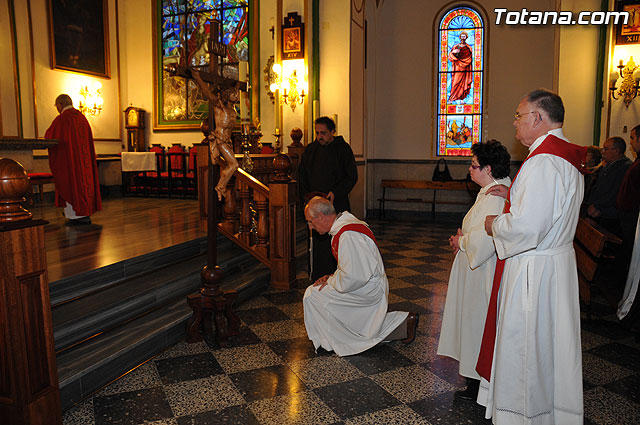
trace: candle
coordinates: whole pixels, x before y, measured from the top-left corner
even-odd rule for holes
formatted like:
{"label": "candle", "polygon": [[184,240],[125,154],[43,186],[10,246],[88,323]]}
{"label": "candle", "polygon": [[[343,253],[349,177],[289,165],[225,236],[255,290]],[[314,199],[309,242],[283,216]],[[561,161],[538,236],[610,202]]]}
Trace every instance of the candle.
{"label": "candle", "polygon": [[624,66],[624,63],[622,59],[619,60],[619,65],[622,66]]}
{"label": "candle", "polygon": [[241,90],[240,95],[240,118],[243,120],[248,120],[249,118],[249,100],[248,93]]}
{"label": "candle", "polygon": [[238,69],[239,71],[238,81],[244,82],[248,80],[248,62],[246,61],[239,61]]}

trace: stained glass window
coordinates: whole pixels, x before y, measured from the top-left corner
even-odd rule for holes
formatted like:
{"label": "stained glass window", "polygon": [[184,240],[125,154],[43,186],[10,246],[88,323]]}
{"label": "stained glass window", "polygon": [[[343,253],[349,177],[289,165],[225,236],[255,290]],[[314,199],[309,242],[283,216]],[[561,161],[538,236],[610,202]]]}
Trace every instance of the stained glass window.
{"label": "stained glass window", "polygon": [[483,48],[484,44],[484,25],[479,12],[467,7],[456,7],[445,14],[440,22],[438,34],[439,35],[438,62],[437,149],[435,153],[439,156],[471,156],[470,145],[481,141],[484,64]]}
{"label": "stained glass window", "polygon": [[249,61],[249,0],[160,0],[158,13],[159,55],[157,74],[160,78],[157,95],[158,109],[158,125],[189,126],[198,125],[207,116],[208,103],[194,81],[169,75],[164,69],[165,65],[177,64],[207,71],[210,59],[207,44],[210,32],[209,21],[215,18],[222,22],[222,31],[218,39],[227,45],[227,55],[223,60],[222,75],[238,79],[238,61]]}

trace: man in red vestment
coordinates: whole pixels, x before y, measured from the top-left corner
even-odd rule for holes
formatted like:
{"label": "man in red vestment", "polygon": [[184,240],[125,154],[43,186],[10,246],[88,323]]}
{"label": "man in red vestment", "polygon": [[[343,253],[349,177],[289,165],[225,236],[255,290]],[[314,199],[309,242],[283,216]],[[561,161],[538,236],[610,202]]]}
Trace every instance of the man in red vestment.
{"label": "man in red vestment", "polygon": [[70,225],[91,223],[89,216],[95,212],[101,210],[101,202],[96,159],[91,128],[85,116],[73,107],[71,98],[65,94],[61,94],[56,98],[55,105],[60,115],[56,117],[45,133],[45,138],[59,140],[58,146],[49,147],[49,162],[54,178],[56,193],[56,207],[65,207],[64,214],[68,220],[66,224]]}
{"label": "man in red vestment", "polygon": [[460,43],[454,45],[448,56],[452,63],[453,73],[452,72],[451,91],[448,101],[450,102],[458,100],[464,100],[470,92],[473,78],[472,69],[472,63],[473,57],[471,48],[466,42],[468,36],[466,32],[460,32]]}

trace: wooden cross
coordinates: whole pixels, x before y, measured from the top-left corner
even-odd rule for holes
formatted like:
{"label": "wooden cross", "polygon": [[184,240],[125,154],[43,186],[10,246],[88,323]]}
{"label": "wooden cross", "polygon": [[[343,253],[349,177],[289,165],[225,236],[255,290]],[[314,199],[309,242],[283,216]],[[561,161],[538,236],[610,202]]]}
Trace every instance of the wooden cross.
{"label": "wooden cross", "polygon": [[[220,285],[223,275],[222,270],[216,265],[217,259],[217,234],[219,202],[214,188],[219,178],[219,168],[211,162],[211,156],[207,154],[209,158],[208,175],[208,210],[207,217],[208,239],[208,253],[207,264],[201,273],[202,288],[199,293],[192,294],[187,297],[188,303],[194,312],[187,326],[187,342],[196,342],[202,340],[200,329],[202,324],[206,333],[212,330],[212,318],[215,323],[215,340],[221,346],[226,346],[227,337],[239,334],[240,319],[232,312],[232,306],[237,298],[237,292],[222,291]],[[221,76],[219,62],[226,54],[226,45],[218,41],[220,32],[220,21],[214,20],[210,22],[210,37],[208,43],[208,48],[210,55],[209,72],[199,72],[202,80],[220,90],[234,86],[242,90],[247,91],[247,83],[240,82]],[[215,106],[216,98],[209,97],[208,132],[215,131]],[[187,78],[194,78],[190,68],[180,66],[175,68],[174,73]],[[209,143],[216,143],[210,139]]]}

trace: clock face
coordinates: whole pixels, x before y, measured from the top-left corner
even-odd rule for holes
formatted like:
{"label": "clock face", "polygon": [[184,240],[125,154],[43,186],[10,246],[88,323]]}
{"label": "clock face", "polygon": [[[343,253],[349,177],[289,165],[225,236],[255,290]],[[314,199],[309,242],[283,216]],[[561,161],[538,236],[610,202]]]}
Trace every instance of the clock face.
{"label": "clock face", "polygon": [[138,114],[136,110],[134,109],[130,109],[127,115],[127,125],[136,127],[139,125],[138,120]]}

